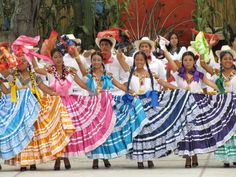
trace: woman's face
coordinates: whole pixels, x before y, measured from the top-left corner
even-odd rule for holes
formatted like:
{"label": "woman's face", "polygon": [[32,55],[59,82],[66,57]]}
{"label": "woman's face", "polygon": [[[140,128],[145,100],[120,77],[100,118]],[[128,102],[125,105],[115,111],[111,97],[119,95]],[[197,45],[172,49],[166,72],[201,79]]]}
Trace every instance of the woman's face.
{"label": "woman's face", "polygon": [[98,69],[102,67],[102,60],[101,56],[97,55],[93,55],[92,60],[91,58],[91,63],[93,68]]}
{"label": "woman's face", "polygon": [[194,68],[195,62],[195,61],[193,57],[189,55],[185,55],[187,56],[184,56],[183,61],[183,66],[188,70],[192,70]]}
{"label": "woman's face", "polygon": [[26,59],[24,58],[26,57],[19,57],[21,58],[17,58],[17,66],[18,70],[22,71],[26,69],[27,69],[28,65],[28,63]]}
{"label": "woman's face", "polygon": [[178,42],[178,38],[176,34],[172,34],[170,38],[170,42],[171,46],[177,46]]}
{"label": "woman's face", "polygon": [[151,46],[147,43],[141,43],[139,47],[139,50],[145,53],[147,57],[148,56],[149,56],[151,52]]}
{"label": "woman's face", "polygon": [[57,51],[53,54],[52,59],[55,65],[62,65],[63,63],[63,55],[61,54],[62,53]]}
{"label": "woman's face", "polygon": [[233,63],[233,57],[230,55],[232,54],[226,53],[221,60],[221,63],[224,69],[229,69],[233,68],[234,64]]}
{"label": "woman's face", "polygon": [[141,54],[140,54],[136,55],[137,56],[133,59],[135,60],[135,65],[137,69],[141,69],[144,68],[145,63],[145,59],[143,55]]}

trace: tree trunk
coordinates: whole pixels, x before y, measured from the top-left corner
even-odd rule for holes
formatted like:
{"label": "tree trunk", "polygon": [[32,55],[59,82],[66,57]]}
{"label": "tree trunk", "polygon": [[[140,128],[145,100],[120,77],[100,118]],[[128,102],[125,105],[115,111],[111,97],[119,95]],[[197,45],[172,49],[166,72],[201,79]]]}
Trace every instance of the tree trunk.
{"label": "tree trunk", "polygon": [[20,35],[22,35],[33,36],[37,34],[37,27],[33,25],[33,18],[35,18],[35,8],[39,3],[39,1],[37,0],[15,0],[15,5],[14,12],[12,16],[11,21],[10,31],[0,31],[0,41],[13,41]]}

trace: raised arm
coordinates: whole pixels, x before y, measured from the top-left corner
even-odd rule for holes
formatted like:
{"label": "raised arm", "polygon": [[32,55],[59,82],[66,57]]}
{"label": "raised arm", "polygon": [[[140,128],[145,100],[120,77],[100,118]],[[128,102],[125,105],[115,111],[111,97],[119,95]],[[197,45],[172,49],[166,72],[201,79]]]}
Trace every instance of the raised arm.
{"label": "raised arm", "polygon": [[170,64],[171,65],[171,69],[175,72],[178,71],[179,68],[177,64],[174,62],[169,53],[166,48],[165,50],[164,48],[164,54],[166,58]]}
{"label": "raised arm", "polygon": [[220,73],[219,72],[219,70],[218,69],[214,69],[214,68],[205,63],[204,57],[202,54],[200,57],[200,64],[204,70],[205,70],[212,75]]}
{"label": "raised arm", "polygon": [[85,76],[87,74],[86,71],[86,70],[83,63],[82,62],[78,51],[76,49],[75,51],[75,59],[78,65],[83,76]]}
{"label": "raised arm", "polygon": [[44,75],[47,75],[47,71],[45,67],[44,68],[40,68],[39,69],[38,64],[35,58],[33,56],[32,63],[33,67],[36,73]]}
{"label": "raised arm", "polygon": [[121,66],[124,71],[126,72],[130,71],[130,67],[126,61],[125,62],[125,57],[121,50],[119,48],[117,51],[117,56],[116,54],[119,63],[120,63]]}

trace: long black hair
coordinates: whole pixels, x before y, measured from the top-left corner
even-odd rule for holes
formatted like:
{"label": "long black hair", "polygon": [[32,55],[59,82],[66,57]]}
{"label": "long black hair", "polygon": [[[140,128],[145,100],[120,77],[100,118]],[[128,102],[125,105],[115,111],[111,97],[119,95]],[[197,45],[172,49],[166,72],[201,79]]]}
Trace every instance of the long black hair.
{"label": "long black hair", "polygon": [[[170,41],[171,37],[174,35],[176,35],[178,40],[177,47],[177,52],[176,50],[177,54],[180,52],[181,47],[179,43],[179,37],[177,33],[173,32],[172,31],[169,35],[168,40]],[[167,46],[166,47],[168,51],[172,54],[174,53],[171,53],[172,47],[170,42],[169,45]]]}
{"label": "long black hair", "polygon": [[154,91],[154,85],[153,76],[149,66],[147,57],[145,53],[141,51],[137,51],[139,52],[136,52],[133,58],[134,58],[133,62],[133,66],[132,66],[130,74],[128,79],[127,90],[128,92],[129,88],[129,87],[133,73],[134,73],[135,69],[136,65],[135,67],[135,59],[137,55],[142,55],[144,57],[146,65],[151,81],[152,88]]}
{"label": "long black hair", "polygon": [[[92,60],[93,56],[97,55],[101,57],[102,61],[103,61],[103,56],[101,52],[100,51],[96,51],[92,53],[91,56],[91,61],[92,63]],[[102,74],[106,75],[106,71],[104,63],[102,62],[102,65],[104,73]],[[93,68],[91,63],[90,67],[90,73],[93,77]]]}

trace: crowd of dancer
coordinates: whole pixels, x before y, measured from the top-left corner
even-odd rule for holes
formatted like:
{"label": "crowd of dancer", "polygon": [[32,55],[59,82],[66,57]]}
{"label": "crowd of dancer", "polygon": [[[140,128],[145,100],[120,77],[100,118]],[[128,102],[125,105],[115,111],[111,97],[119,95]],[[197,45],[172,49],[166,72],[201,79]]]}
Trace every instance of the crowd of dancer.
{"label": "crowd of dancer", "polygon": [[[60,162],[64,161],[66,170],[71,168],[69,159],[74,157],[85,156],[93,160],[92,169],[99,169],[99,159],[103,161],[106,168],[112,167],[109,160],[123,155],[128,159],[137,161],[138,169],[144,168],[144,162],[147,162],[148,168],[154,168],[153,159],[165,157],[172,153],[186,158],[185,168],[198,167],[197,155],[214,152],[215,159],[223,162],[225,167],[229,167],[231,162],[236,165],[236,63],[236,36],[233,35],[229,45],[225,45],[214,54],[212,48],[218,41],[213,37],[208,40],[207,44],[195,41],[198,45],[193,45],[187,48],[180,45],[177,33],[171,33],[168,40],[161,37],[156,41],[152,41],[146,36],[132,43],[136,52],[125,54],[119,49],[115,50],[116,40],[110,36],[98,37],[95,42],[100,50],[93,49],[81,52],[81,41],[72,35],[61,35],[58,40],[53,40],[53,36],[44,42],[40,55],[35,47],[39,41],[39,37],[20,36],[11,44],[4,42],[0,43],[1,56],[0,61],[0,93],[0,158],[4,160],[4,164],[19,166],[21,171],[37,169],[37,164],[55,161],[54,170],[60,170]],[[203,35],[202,41],[206,40]]]}

